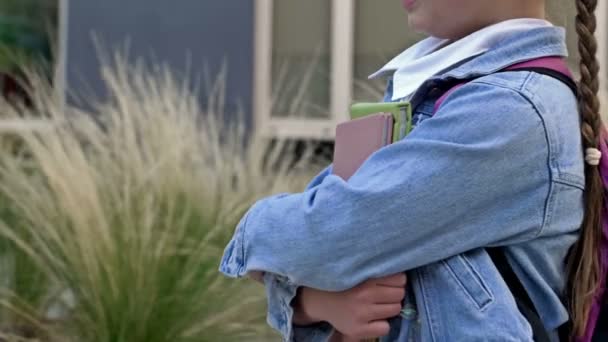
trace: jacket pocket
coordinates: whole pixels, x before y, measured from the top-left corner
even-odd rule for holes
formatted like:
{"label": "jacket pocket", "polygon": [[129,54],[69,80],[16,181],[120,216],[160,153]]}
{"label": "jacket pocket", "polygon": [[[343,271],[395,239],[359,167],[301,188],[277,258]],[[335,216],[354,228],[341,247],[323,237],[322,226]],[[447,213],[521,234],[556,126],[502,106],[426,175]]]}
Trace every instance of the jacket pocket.
{"label": "jacket pocket", "polygon": [[458,286],[464,293],[465,295],[478,309],[483,311],[487,306],[493,302],[494,298],[486,283],[465,254],[462,254],[442,261],[442,263],[449,273],[453,278]]}

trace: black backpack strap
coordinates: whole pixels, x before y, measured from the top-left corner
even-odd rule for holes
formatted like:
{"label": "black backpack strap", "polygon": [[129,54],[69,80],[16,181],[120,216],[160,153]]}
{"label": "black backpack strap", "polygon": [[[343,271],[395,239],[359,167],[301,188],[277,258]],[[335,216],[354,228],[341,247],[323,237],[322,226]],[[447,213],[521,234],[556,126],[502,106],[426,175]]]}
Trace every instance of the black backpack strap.
{"label": "black backpack strap", "polygon": [[487,248],[487,251],[498,270],[514,297],[519,310],[529,323],[532,329],[534,342],[551,342],[549,335],[532,301],[520,280],[519,279],[508,262],[502,248]]}
{"label": "black backpack strap", "polygon": [[560,326],[558,329],[559,339],[559,341],[564,342],[570,342],[571,340],[571,336],[572,326],[571,321],[568,321]]}

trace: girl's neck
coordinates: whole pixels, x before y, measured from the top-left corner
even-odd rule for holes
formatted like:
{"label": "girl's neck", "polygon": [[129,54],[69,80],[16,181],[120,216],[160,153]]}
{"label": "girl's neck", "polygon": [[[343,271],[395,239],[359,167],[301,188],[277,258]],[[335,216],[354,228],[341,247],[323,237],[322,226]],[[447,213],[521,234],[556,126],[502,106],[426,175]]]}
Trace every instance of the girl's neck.
{"label": "girl's neck", "polygon": [[545,0],[513,0],[511,1],[498,1],[494,3],[491,12],[486,12],[484,17],[481,17],[477,20],[470,21],[465,29],[458,32],[458,34],[449,38],[452,40],[457,40],[483,28],[507,20],[521,18],[525,18],[546,19]]}
{"label": "girl's neck", "polygon": [[546,10],[544,1],[525,0],[523,1],[519,1],[501,2],[503,5],[501,10],[493,12],[495,13],[490,19],[493,21],[490,23],[495,23],[510,19],[521,18],[529,18],[546,19]]}

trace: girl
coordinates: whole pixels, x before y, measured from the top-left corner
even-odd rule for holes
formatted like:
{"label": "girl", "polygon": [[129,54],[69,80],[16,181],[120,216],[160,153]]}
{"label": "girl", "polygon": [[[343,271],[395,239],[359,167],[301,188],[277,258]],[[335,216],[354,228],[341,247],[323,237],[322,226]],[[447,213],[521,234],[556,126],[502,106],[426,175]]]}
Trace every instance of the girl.
{"label": "girl", "polygon": [[386,101],[408,100],[415,109],[415,129],[408,137],[373,154],[347,182],[331,174],[331,167],[316,177],[303,193],[277,195],[256,203],[243,218],[225,252],[220,271],[236,278],[262,270],[269,300],[269,322],[289,341],[326,341],[335,329],[356,339],[384,336],[385,341],[528,341],[533,339],[532,323],[525,317],[487,250],[499,246],[530,299],[549,340],[559,340],[558,328],[570,320],[572,336],[590,339],[586,332],[597,317],[595,298],[603,282],[600,253],[603,188],[599,170],[601,122],[599,112],[594,10],[598,0],[577,0],[577,28],[581,58],[581,79],[577,97],[564,80],[531,70],[505,70],[512,65],[541,58],[567,56],[563,30],[545,21],[544,0],[403,0],[412,28],[431,36],[394,59],[373,76],[390,75]]}

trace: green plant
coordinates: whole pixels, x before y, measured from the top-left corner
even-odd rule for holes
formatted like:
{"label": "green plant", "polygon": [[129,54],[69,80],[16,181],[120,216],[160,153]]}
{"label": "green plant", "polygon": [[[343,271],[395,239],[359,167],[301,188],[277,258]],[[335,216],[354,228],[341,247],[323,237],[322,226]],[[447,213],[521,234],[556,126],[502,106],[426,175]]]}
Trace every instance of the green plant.
{"label": "green plant", "polygon": [[[42,305],[48,291],[48,284],[44,275],[36,264],[16,246],[14,242],[6,239],[0,239],[0,257],[2,257],[2,268],[3,280],[7,283],[11,284],[6,286],[14,289],[15,300],[18,298],[37,307]],[[18,226],[23,224],[18,217],[15,209],[11,207],[9,201],[2,196],[0,200],[0,216],[5,224],[15,230],[24,230]]]}
{"label": "green plant", "polygon": [[[7,197],[23,224],[15,225],[0,217],[0,233],[36,264],[64,291],[56,291],[53,302],[62,308],[45,331],[60,341],[115,342],[166,342],[268,340],[270,333],[264,323],[264,298],[261,287],[247,281],[237,282],[225,279],[216,271],[223,248],[242,214],[255,199],[275,192],[301,189],[311,172],[295,169],[280,161],[279,153],[285,146],[277,146],[268,153],[268,142],[255,134],[247,140],[242,120],[226,122],[222,110],[222,82],[216,83],[217,101],[211,101],[203,115],[194,96],[164,68],[151,72],[142,65],[127,65],[119,61],[114,67],[102,70],[110,99],[96,104],[95,114],[64,106],[55,100],[49,86],[33,80],[35,113],[13,112],[13,117],[45,117],[44,125],[18,133],[24,144],[25,155],[3,154],[0,158],[0,193]],[[68,292],[74,299],[66,302],[58,294]],[[19,308],[9,302],[9,307],[17,313]],[[43,322],[47,312],[38,312]]]}
{"label": "green plant", "polygon": [[[40,319],[39,313],[46,310],[52,291],[52,285],[47,273],[26,253],[12,241],[4,236],[0,236],[0,340],[12,340],[10,336],[43,336],[44,324]],[[0,192],[0,220],[13,231],[27,232],[21,227],[24,223],[10,199]],[[6,142],[0,134],[0,153],[5,154],[18,153],[17,142],[14,136],[8,136]],[[22,233],[21,238],[25,241],[31,242],[30,236]]]}
{"label": "green plant", "polygon": [[[20,336],[41,336],[43,323],[39,319],[38,313],[44,310],[45,302],[49,297],[51,289],[50,282],[45,272],[27,254],[16,246],[14,242],[4,238],[0,238],[0,273],[2,277],[2,283],[0,290],[0,332],[7,334],[16,334]],[[0,195],[0,218],[15,231],[21,223],[10,203],[4,196]]]}

